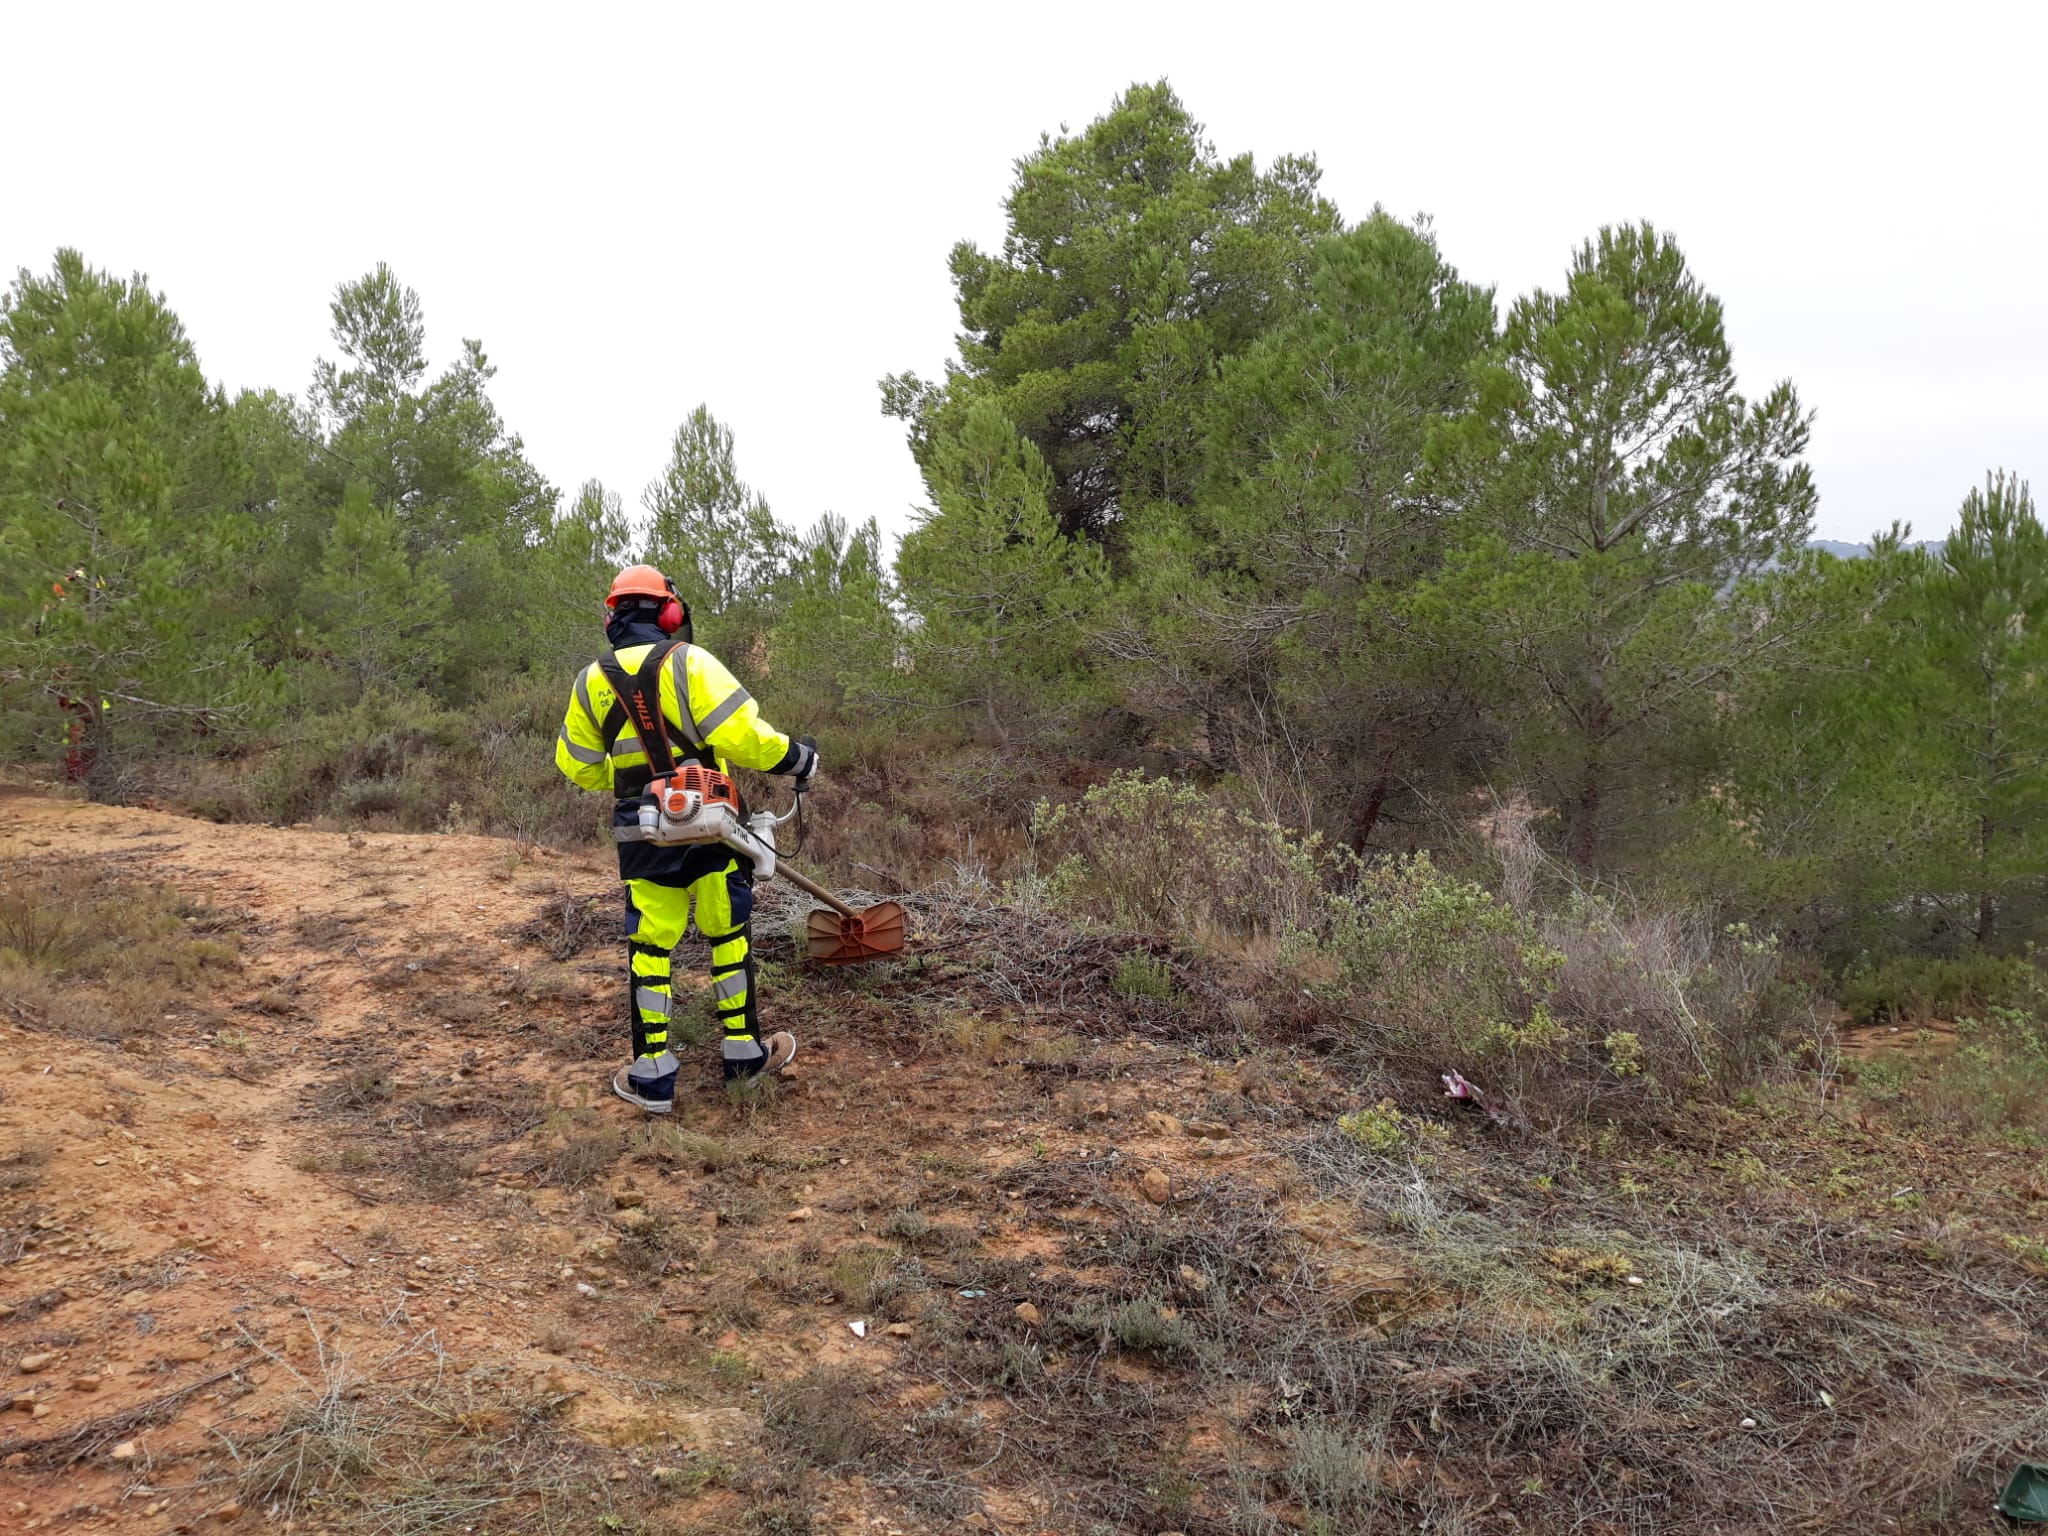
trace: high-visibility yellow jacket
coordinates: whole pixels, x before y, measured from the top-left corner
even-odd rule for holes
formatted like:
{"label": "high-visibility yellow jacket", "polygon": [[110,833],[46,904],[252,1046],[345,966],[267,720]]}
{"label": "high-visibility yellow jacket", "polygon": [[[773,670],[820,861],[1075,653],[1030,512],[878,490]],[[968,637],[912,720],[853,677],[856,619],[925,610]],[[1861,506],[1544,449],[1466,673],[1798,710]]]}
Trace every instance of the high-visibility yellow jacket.
{"label": "high-visibility yellow jacket", "polygon": [[[729,774],[731,763],[768,772],[786,771],[799,757],[789,738],[763,719],[753,699],[718,659],[698,646],[686,643],[675,646],[662,666],[659,687],[661,707],[676,759],[694,758]],[[627,719],[626,708],[595,661],[577,678],[557,742],[556,763],[563,775],[586,790],[626,796],[642,793],[651,778],[651,767]],[[653,646],[642,644],[622,647],[615,654],[623,669],[635,675]],[[676,686],[679,676],[687,681],[687,710]]]}

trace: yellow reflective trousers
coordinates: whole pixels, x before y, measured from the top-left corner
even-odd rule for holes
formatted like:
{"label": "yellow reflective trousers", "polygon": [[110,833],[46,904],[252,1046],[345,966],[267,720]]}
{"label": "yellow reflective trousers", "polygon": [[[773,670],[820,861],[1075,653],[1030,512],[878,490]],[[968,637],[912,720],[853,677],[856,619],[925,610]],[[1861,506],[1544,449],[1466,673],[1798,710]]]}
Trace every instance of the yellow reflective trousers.
{"label": "yellow reflective trousers", "polygon": [[750,954],[750,925],[753,897],[750,868],[728,853],[720,867],[680,885],[635,878],[627,881],[626,931],[628,942],[635,1060],[630,1074],[637,1079],[661,1078],[677,1070],[669,1036],[673,1016],[672,953],[694,918],[698,931],[711,945],[711,1004],[721,1026],[724,1073],[728,1080],[745,1077],[758,1068],[766,1053],[758,1034],[753,992],[754,970]]}

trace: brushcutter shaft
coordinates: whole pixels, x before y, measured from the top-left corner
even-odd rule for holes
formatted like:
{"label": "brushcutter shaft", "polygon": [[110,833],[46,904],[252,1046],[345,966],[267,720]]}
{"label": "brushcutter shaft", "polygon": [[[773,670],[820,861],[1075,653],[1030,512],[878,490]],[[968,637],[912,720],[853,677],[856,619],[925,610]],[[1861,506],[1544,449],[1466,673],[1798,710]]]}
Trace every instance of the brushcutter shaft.
{"label": "brushcutter shaft", "polygon": [[777,874],[804,892],[825,903],[845,918],[856,919],[860,914],[848,904],[827,890],[796,871],[785,863],[778,863]]}

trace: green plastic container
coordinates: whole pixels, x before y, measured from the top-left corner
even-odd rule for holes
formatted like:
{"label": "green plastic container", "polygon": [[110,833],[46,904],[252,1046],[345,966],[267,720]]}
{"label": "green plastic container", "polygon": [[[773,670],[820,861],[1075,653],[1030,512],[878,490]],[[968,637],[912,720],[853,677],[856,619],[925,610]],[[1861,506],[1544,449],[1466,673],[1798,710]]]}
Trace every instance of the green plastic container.
{"label": "green plastic container", "polygon": [[2019,1522],[2048,1524],[2048,1466],[2023,1462],[2015,1469],[1996,1504],[1996,1508],[2007,1517]]}

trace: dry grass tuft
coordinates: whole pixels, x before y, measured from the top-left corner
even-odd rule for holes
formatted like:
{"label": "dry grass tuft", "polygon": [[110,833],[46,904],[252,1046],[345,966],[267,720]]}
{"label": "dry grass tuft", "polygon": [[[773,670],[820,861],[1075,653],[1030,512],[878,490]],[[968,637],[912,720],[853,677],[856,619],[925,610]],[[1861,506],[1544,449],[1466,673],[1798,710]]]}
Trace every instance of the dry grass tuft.
{"label": "dry grass tuft", "polygon": [[476,1369],[459,1376],[448,1373],[428,1343],[410,1340],[377,1361],[360,1363],[320,1341],[315,1365],[302,1372],[275,1355],[272,1362],[293,1374],[298,1390],[274,1424],[241,1437],[231,1423],[219,1433],[245,1504],[338,1532],[423,1532],[471,1528],[510,1533],[558,1532],[568,1510],[576,1509],[585,1529],[624,1530],[600,1451],[559,1425],[567,1396],[503,1369]]}
{"label": "dry grass tuft", "polygon": [[858,1463],[884,1443],[865,1404],[874,1391],[871,1381],[859,1372],[845,1369],[817,1368],[772,1390],[767,1396],[763,1423],[770,1445],[784,1458],[825,1471]]}
{"label": "dry grass tuft", "polygon": [[0,1011],[27,1027],[109,1041],[123,1040],[155,1025],[173,1007],[189,1008],[238,966],[236,941],[216,912],[184,900],[172,887],[128,879],[102,864],[75,860],[57,864],[14,861],[0,866]]}

